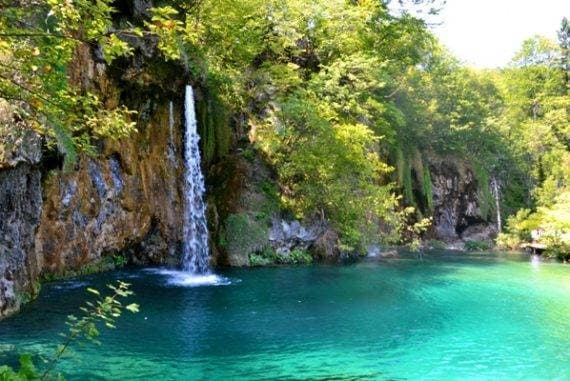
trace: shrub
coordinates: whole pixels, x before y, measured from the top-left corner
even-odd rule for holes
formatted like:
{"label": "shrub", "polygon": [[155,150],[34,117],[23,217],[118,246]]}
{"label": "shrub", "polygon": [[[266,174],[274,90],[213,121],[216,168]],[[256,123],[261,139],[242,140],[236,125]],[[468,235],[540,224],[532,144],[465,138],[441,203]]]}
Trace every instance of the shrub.
{"label": "shrub", "polygon": [[546,244],[547,248],[545,252],[545,256],[550,257],[556,258],[561,261],[566,261],[570,260],[570,243],[563,240],[559,234],[549,234],[542,237],[542,241]]}
{"label": "shrub", "polygon": [[430,249],[440,250],[444,250],[446,247],[446,246],[445,242],[438,240],[434,239],[430,239],[432,240],[427,241],[426,246]]}
{"label": "shrub", "polygon": [[497,236],[496,241],[496,243],[499,248],[503,249],[514,250],[518,249],[523,242],[516,234],[505,233],[501,233]]}
{"label": "shrub", "polygon": [[487,241],[483,241],[474,240],[470,241],[466,241],[465,244],[465,249],[468,251],[483,251],[491,249],[491,244]]}
{"label": "shrub", "polygon": [[113,262],[115,267],[117,268],[121,268],[127,265],[128,264],[128,260],[125,255],[120,254],[118,254],[113,256]]}
{"label": "shrub", "polygon": [[94,301],[87,302],[80,310],[84,313],[79,317],[70,314],[66,320],[66,324],[69,328],[67,333],[59,335],[64,337],[63,341],[56,349],[52,357],[47,360],[43,369],[37,368],[30,354],[22,354],[19,359],[20,367],[18,371],[7,365],[0,366],[0,380],[5,381],[65,380],[61,374],[53,374],[57,364],[73,343],[78,342],[84,342],[99,343],[97,339],[99,335],[99,326],[103,325],[108,328],[114,328],[117,320],[125,310],[135,313],[139,311],[139,306],[134,303],[123,305],[120,300],[133,295],[128,283],[118,281],[116,285],[108,285],[108,288],[112,291],[110,295],[102,296],[99,291],[90,288],[86,290],[97,297]]}
{"label": "shrub", "polygon": [[299,249],[295,249],[290,252],[290,253],[288,257],[289,263],[298,264],[308,264],[313,262],[313,258],[308,251]]}

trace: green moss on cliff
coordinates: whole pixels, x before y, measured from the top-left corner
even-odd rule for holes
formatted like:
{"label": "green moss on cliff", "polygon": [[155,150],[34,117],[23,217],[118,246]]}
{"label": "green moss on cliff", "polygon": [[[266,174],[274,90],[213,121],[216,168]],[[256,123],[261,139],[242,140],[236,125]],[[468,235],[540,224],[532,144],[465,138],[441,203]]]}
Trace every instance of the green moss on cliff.
{"label": "green moss on cliff", "polygon": [[104,272],[111,271],[124,266],[125,262],[122,261],[125,259],[118,259],[118,256],[106,256],[88,263],[76,269],[65,270],[65,271],[54,273],[48,273],[42,274],[40,281],[43,282],[48,282],[70,278],[79,276],[83,276],[93,274]]}
{"label": "green moss on cliff", "polygon": [[229,258],[247,257],[252,254],[262,252],[268,245],[268,225],[264,222],[251,217],[248,213],[239,213],[230,215],[225,222],[225,247]]}
{"label": "green moss on cliff", "polygon": [[486,169],[480,165],[476,164],[473,169],[475,178],[476,178],[478,186],[478,196],[481,218],[488,219],[493,209],[493,197],[490,188],[489,175]]}
{"label": "green moss on cliff", "polygon": [[434,208],[433,192],[431,174],[428,166],[424,166],[423,171],[423,192],[426,200],[428,211],[433,214]]}
{"label": "green moss on cliff", "polygon": [[229,148],[231,144],[231,128],[227,109],[213,92],[206,90],[205,99],[201,100],[197,103],[197,109],[201,140],[201,147],[203,151],[205,161],[208,162],[223,158],[229,152]]}
{"label": "green moss on cliff", "polygon": [[286,254],[284,253],[276,253],[271,247],[267,247],[260,252],[254,253],[250,253],[248,257],[250,266],[284,265],[294,265],[309,264],[313,262],[313,258],[309,252],[301,249],[294,249],[290,252]]}

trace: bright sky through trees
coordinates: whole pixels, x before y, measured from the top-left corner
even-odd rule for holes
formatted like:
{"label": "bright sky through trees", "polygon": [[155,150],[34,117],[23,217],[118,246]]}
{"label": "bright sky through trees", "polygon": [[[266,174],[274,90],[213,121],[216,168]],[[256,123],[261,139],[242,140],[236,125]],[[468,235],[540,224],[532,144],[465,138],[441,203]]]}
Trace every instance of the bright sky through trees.
{"label": "bright sky through trees", "polygon": [[570,17],[570,1],[565,0],[448,0],[441,13],[437,18],[442,24],[433,28],[434,31],[445,45],[457,56],[466,63],[478,67],[495,67],[507,64],[521,44],[523,40],[536,34],[540,34],[554,39],[563,17]]}

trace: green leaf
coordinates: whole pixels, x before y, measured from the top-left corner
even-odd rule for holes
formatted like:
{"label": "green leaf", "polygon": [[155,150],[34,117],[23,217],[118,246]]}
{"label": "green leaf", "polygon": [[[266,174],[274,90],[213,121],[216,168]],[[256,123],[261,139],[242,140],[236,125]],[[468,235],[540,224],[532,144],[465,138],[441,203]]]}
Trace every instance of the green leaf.
{"label": "green leaf", "polygon": [[100,296],[100,292],[98,290],[91,288],[87,288],[87,291],[95,295]]}
{"label": "green leaf", "polygon": [[135,313],[139,312],[139,305],[135,303],[134,303],[127,305],[125,308],[130,311],[130,312]]}

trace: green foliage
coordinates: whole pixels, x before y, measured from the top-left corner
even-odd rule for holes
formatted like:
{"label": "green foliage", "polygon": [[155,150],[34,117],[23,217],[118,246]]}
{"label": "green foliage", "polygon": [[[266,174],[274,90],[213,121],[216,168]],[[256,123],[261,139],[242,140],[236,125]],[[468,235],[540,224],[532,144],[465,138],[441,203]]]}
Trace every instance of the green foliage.
{"label": "green foliage", "polygon": [[308,251],[296,248],[287,253],[277,253],[269,247],[265,247],[263,250],[253,253],[249,253],[248,257],[250,266],[263,266],[279,264],[284,265],[294,265],[309,264],[313,262],[313,257]]}
{"label": "green foliage", "polygon": [[121,38],[121,33],[129,33],[131,30],[115,31],[112,26],[112,15],[114,11],[111,0],[92,1],[82,0],[62,2],[55,0],[17,0],[14,5],[5,9],[0,15],[0,97],[20,106],[22,116],[31,128],[47,137],[51,146],[56,146],[65,156],[65,168],[71,170],[77,159],[77,151],[92,152],[91,138],[96,137],[121,138],[136,130],[131,120],[133,112],[121,106],[108,110],[96,95],[80,87],[81,83],[70,83],[66,69],[74,63],[78,51],[99,44],[108,63],[118,57],[131,54],[132,50]]}
{"label": "green foliage", "polygon": [[[526,40],[507,69],[479,71],[465,67],[440,46],[423,21],[407,12],[391,16],[385,1],[218,0],[186,1],[165,0],[148,10],[149,17],[135,26],[114,20],[114,1],[19,0],[0,15],[0,97],[20,106],[19,117],[48,138],[48,144],[65,154],[67,170],[72,168],[80,152],[93,152],[93,138],[122,138],[135,130],[134,113],[121,105],[109,109],[97,95],[68,79],[68,70],[79,51],[99,45],[107,63],[134,53],[127,41],[153,37],[165,61],[180,60],[205,91],[198,110],[202,149],[206,163],[221,158],[229,152],[233,135],[242,140],[246,134],[255,148],[246,147],[241,154],[253,163],[260,154],[274,169],[278,185],[266,209],[251,215],[237,214],[227,220],[225,243],[228,250],[240,250],[257,255],[265,248],[264,233],[275,205],[286,208],[299,218],[324,218],[339,232],[342,246],[355,251],[381,236],[383,240],[414,245],[427,223],[421,217],[435,212],[428,158],[451,157],[471,163],[480,186],[479,197],[482,216],[490,221],[495,205],[489,186],[490,178],[499,185],[498,197],[505,217],[524,207],[534,210],[526,216],[566,235],[563,195],[568,193],[570,176],[570,137],[568,81],[569,22],[563,21],[558,44],[539,36]],[[508,242],[523,238],[517,226],[507,227]],[[431,6],[434,1],[413,1],[417,5]]]}
{"label": "green foliage", "polygon": [[249,147],[246,147],[242,152],[242,156],[251,163],[255,160],[256,154],[253,148]]}
{"label": "green foliage", "polygon": [[432,213],[434,212],[434,208],[433,193],[431,176],[430,171],[428,166],[424,166],[423,177],[423,192],[426,198],[427,206],[429,212]]}
{"label": "green foliage", "polygon": [[480,212],[483,218],[489,218],[492,210],[494,209],[493,196],[490,189],[490,181],[489,176],[487,170],[479,164],[474,165],[474,174],[477,181],[478,187],[478,196]]}
{"label": "green foliage", "polygon": [[63,340],[51,357],[44,360],[41,367],[36,367],[31,354],[24,354],[20,356],[20,366],[17,371],[6,365],[0,367],[0,380],[5,381],[61,380],[65,379],[62,375],[54,372],[58,363],[74,343],[93,343],[98,344],[99,330],[101,326],[114,329],[117,321],[125,310],[135,313],[139,311],[139,306],[134,303],[124,305],[121,301],[126,299],[133,295],[128,283],[119,281],[114,285],[107,285],[112,292],[108,295],[102,295],[98,290],[90,288],[86,289],[95,299],[87,302],[80,309],[83,313],[78,317],[70,314],[65,321],[68,328],[67,333],[62,333]]}
{"label": "green foliage", "polygon": [[228,116],[227,111],[214,90],[208,89],[205,95],[206,99],[198,102],[197,109],[199,124],[199,133],[201,137],[201,146],[203,153],[203,157],[206,162],[210,162],[216,159],[223,158],[229,151],[231,140],[231,129]]}
{"label": "green foliage", "polygon": [[128,260],[126,256],[121,254],[117,254],[113,256],[113,261],[115,268],[121,268],[127,265],[128,264]]}
{"label": "green foliage", "polygon": [[297,264],[308,264],[313,262],[313,258],[310,253],[304,250],[298,249],[293,249],[287,257],[287,259],[290,263]]}
{"label": "green foliage", "polygon": [[560,37],[560,46],[545,38],[536,36],[524,42],[520,50],[513,60],[512,66],[501,73],[498,82],[506,102],[506,108],[501,123],[506,135],[511,137],[510,142],[518,159],[526,167],[528,179],[527,191],[533,202],[530,209],[524,209],[508,220],[506,233],[499,237],[499,243],[514,248],[531,240],[530,232],[535,229],[540,229],[544,232],[538,243],[546,244],[552,255],[564,259],[564,249],[570,242],[570,156],[568,111],[570,107],[570,98],[568,94],[568,77],[565,56],[567,52],[565,25],[563,21]]}
{"label": "green foliage", "polygon": [[408,205],[413,205],[415,204],[414,200],[413,187],[412,177],[411,164],[409,160],[405,160],[403,166],[403,191],[404,199]]}
{"label": "green foliage", "polygon": [[[21,381],[36,380],[40,380],[40,374],[33,362],[32,356],[28,354],[22,354],[19,359],[20,368],[16,371],[10,367],[5,365],[0,367],[0,381]],[[57,379],[63,379],[60,375]]]}
{"label": "green foliage", "polygon": [[546,235],[542,238],[543,242],[548,246],[545,252],[546,256],[555,258],[561,261],[570,261],[570,242],[567,237],[565,238],[559,234],[553,233],[555,234]]}
{"label": "green foliage", "polygon": [[264,266],[275,264],[278,260],[278,256],[273,249],[269,248],[270,247],[266,247],[262,250],[257,252],[250,252],[248,255],[249,265],[253,267]]}
{"label": "green foliage", "polygon": [[470,240],[465,242],[465,249],[468,251],[486,251],[491,249],[492,247],[491,243],[487,241]]}
{"label": "green foliage", "polygon": [[[300,217],[319,216],[329,219],[342,234],[342,239],[350,246],[361,246],[367,238],[363,232],[372,230],[379,219],[393,219],[398,204],[390,186],[383,181],[390,168],[381,159],[379,149],[383,139],[394,133],[391,124],[401,122],[401,116],[387,96],[394,75],[402,71],[402,65],[415,65],[423,53],[428,51],[432,40],[422,21],[406,15],[399,17],[391,16],[382,2],[317,1],[310,4],[298,0],[274,1],[245,0],[237,8],[234,0],[182,5],[176,8],[185,12],[185,16],[166,10],[159,24],[169,22],[173,29],[184,29],[184,50],[193,57],[190,67],[202,71],[226,107],[248,116],[251,140],[277,171],[283,205]],[[206,155],[211,155],[212,150],[205,140]],[[184,20],[185,26],[180,26],[178,20]]]}

